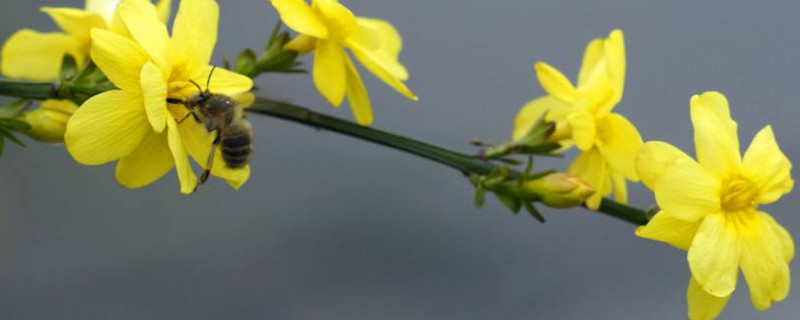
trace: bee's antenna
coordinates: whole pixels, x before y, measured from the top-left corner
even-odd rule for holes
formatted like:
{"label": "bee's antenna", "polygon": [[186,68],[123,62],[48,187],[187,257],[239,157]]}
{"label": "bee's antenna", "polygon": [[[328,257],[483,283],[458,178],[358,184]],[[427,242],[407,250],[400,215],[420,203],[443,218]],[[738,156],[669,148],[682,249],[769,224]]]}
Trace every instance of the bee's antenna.
{"label": "bee's antenna", "polygon": [[208,79],[207,77],[206,90],[209,91],[210,89],[210,82],[214,72],[215,71],[217,67],[215,66],[213,66],[212,69],[209,74]]}
{"label": "bee's antenna", "polygon": [[204,91],[198,83],[191,79],[188,81],[195,86],[196,86],[198,90],[202,93]]}

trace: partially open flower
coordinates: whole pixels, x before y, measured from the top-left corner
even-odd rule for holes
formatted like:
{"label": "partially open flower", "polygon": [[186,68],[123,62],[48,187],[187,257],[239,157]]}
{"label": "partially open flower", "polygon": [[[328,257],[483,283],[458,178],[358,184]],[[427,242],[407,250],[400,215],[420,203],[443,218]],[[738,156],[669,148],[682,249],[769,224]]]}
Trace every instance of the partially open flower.
{"label": "partially open flower", "polygon": [[25,134],[38,141],[50,143],[60,143],[64,141],[64,134],[66,130],[67,123],[73,113],[78,109],[77,105],[70,101],[63,100],[46,100],[37,109],[20,114],[17,119],[25,122],[30,125],[30,129],[24,131]]}
{"label": "partially open flower", "polygon": [[521,189],[522,193],[529,193],[537,195],[542,203],[550,207],[557,208],[568,208],[578,206],[584,202],[597,191],[585,181],[577,176],[565,173],[554,173],[544,177],[524,182]]}

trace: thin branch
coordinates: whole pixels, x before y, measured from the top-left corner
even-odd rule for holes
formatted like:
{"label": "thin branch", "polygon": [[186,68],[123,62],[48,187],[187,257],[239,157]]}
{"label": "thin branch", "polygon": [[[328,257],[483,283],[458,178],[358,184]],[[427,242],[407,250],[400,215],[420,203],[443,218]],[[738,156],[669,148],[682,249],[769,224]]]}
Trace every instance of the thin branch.
{"label": "thin branch", "polygon": [[[378,144],[434,161],[457,170],[466,175],[474,174],[481,175],[487,175],[498,166],[473,156],[396,134],[369,127],[362,126],[352,122],[318,113],[302,107],[279,101],[262,98],[258,98],[252,107],[246,109],[251,113],[264,115],[290,121],[319,129],[324,129]],[[48,99],[77,99],[71,94],[78,93],[89,96],[101,93],[108,89],[102,88],[78,87],[72,87],[68,84],[58,85],[47,82],[31,82],[0,80],[0,95],[41,100]],[[604,198],[598,211],[621,220],[637,225],[647,224],[648,214],[646,210],[623,204]],[[520,175],[520,172],[512,171],[508,178],[513,179]]]}

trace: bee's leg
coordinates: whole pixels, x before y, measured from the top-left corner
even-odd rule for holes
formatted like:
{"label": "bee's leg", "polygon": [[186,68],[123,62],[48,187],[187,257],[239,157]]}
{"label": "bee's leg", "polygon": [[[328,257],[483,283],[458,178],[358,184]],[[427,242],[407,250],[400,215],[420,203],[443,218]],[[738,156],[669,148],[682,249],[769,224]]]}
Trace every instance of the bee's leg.
{"label": "bee's leg", "polygon": [[185,105],[185,101],[181,99],[177,98],[167,98],[167,103],[174,104],[178,104]]}
{"label": "bee's leg", "polygon": [[215,156],[215,152],[221,141],[219,134],[217,131],[217,136],[214,140],[212,144],[210,149],[209,154],[205,168],[198,181],[195,190],[207,180],[210,174],[213,162]]}
{"label": "bee's leg", "polygon": [[200,120],[196,114],[192,111],[191,111],[188,113],[182,118],[177,121],[178,124],[180,124],[186,120],[189,116],[192,116],[199,124]]}

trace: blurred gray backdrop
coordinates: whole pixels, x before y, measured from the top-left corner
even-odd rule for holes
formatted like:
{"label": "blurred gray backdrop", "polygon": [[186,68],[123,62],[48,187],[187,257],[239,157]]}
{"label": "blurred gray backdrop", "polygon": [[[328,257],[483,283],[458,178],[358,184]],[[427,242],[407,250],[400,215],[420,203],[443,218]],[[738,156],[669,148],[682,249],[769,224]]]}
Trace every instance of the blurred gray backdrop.
{"label": "blurred gray backdrop", "polygon": [[[0,319],[640,319],[684,319],[685,289],[689,275],[684,252],[633,236],[633,226],[593,212],[543,210],[549,222],[542,226],[526,215],[512,216],[492,198],[481,211],[472,206],[473,189],[460,174],[442,166],[375,145],[273,119],[253,116],[257,142],[251,179],[241,191],[236,192],[214,179],[193,196],[180,196],[174,172],[146,189],[127,190],[114,182],[113,165],[87,167],[76,164],[62,147],[32,143],[24,149],[9,144],[0,162]],[[401,58],[411,73],[410,85],[421,97],[419,104],[410,103],[371,76],[365,76],[376,114],[375,126],[447,146],[470,150],[467,141],[476,136],[499,142],[506,138],[518,107],[542,93],[531,68],[535,60],[545,60],[575,78],[586,42],[619,27],[625,31],[628,53],[628,78],[624,98],[616,110],[631,118],[646,139],[665,140],[693,153],[688,104],[691,95],[707,90],[720,90],[730,98],[744,148],[761,126],[773,124],[782,148],[796,164],[800,159],[800,89],[800,34],[799,5],[792,1],[526,1],[341,0],[359,15],[387,18],[401,31],[406,45]],[[220,37],[215,61],[249,47],[261,48],[278,17],[265,0],[222,0]],[[257,81],[264,95],[299,103],[336,116],[351,118],[349,108],[332,109],[318,96],[308,75],[267,75]],[[0,39],[6,39],[16,28],[57,29],[37,7],[45,5],[83,6],[81,1],[3,0],[0,12]],[[796,286],[786,301],[763,313],[754,311],[743,280],[720,319],[789,319],[800,313],[800,290]],[[766,209],[796,235],[800,235],[797,192]],[[632,204],[650,206],[652,196],[637,184],[631,193]],[[563,169],[567,161],[540,162]],[[792,275],[800,276],[795,262]]]}

